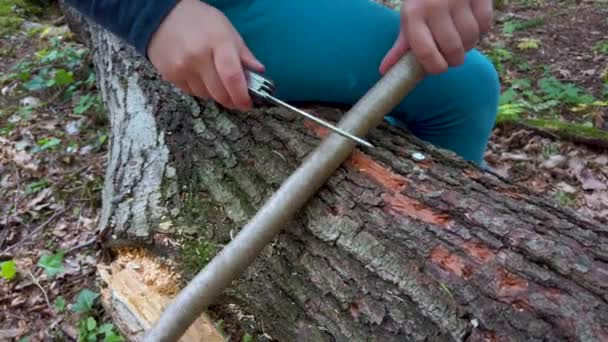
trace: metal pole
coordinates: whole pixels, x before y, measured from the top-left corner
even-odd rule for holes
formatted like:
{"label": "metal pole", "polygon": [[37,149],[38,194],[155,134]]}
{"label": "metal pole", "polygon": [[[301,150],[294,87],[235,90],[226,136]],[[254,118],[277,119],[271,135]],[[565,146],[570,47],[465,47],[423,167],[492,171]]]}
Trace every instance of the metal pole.
{"label": "metal pole", "polygon": [[[165,310],[153,328],[145,335],[144,342],[162,342],[177,341],[189,327],[207,308],[253,261],[265,246],[273,240],[297,211],[307,202],[351,153],[356,143],[336,133],[332,133],[312,152],[228,245],[224,247],[188,285],[182,290]],[[346,131],[362,137],[372,128],[380,124],[383,119],[414,87],[423,75],[422,69],[410,52],[394,65],[377,84],[372,87],[344,116],[339,126]]]}

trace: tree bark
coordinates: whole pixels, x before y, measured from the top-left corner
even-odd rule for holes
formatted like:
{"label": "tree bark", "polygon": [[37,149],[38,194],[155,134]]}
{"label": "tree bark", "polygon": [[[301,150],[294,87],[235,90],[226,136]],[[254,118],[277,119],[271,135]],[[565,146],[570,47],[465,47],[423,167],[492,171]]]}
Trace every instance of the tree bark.
{"label": "tree bark", "polygon": [[[367,136],[376,149],[357,149],[275,241],[227,291],[222,304],[235,303],[244,314],[252,314],[267,334],[279,341],[553,341],[608,341],[608,228],[527,190],[466,163],[450,153],[425,143],[399,129],[382,125]],[[110,118],[111,133],[100,226],[107,249],[138,245],[156,252],[160,258],[181,271],[185,279],[198,272],[208,258],[234,235],[327,133],[324,129],[287,111],[275,108],[260,108],[247,113],[232,112],[187,96],[161,79],[147,62],[104,30],[92,26],[88,30],[101,93]],[[315,107],[316,114],[335,123],[342,112],[339,108]]]}

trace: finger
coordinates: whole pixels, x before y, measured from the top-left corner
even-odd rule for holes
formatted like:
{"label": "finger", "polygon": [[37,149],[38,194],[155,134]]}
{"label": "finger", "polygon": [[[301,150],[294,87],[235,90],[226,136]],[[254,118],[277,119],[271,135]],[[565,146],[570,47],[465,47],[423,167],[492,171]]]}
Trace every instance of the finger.
{"label": "finger", "polygon": [[383,59],[379,68],[380,74],[385,74],[405,53],[409,47],[402,30],[398,36],[392,47],[388,52]]}
{"label": "finger", "polygon": [[242,40],[239,48],[240,52],[240,57],[244,64],[248,67],[252,69],[257,72],[262,73],[265,71],[265,67],[255,56],[245,44]]}
{"label": "finger", "polygon": [[431,74],[437,74],[447,70],[448,64],[440,52],[437,46],[429,28],[424,20],[419,16],[411,16],[406,24],[407,28],[407,36],[406,38],[415,56],[425,71]]}
{"label": "finger", "polygon": [[486,33],[491,29],[493,16],[493,0],[472,0],[472,11],[477,21],[479,27],[480,33]]}
{"label": "finger", "polygon": [[192,94],[199,98],[204,99],[206,100],[210,98],[210,95],[205,85],[199,77],[190,77],[187,81],[187,86],[190,90],[191,94]]}
{"label": "finger", "polygon": [[224,87],[220,78],[216,70],[215,63],[212,63],[205,66],[201,74],[201,77],[204,83],[211,98],[222,105],[230,109],[234,108],[230,97],[228,93]]}
{"label": "finger", "polygon": [[239,55],[235,46],[231,44],[224,44],[218,48],[214,56],[215,66],[222,83],[224,87],[227,91],[232,103],[237,108],[243,110],[249,109],[251,105],[251,99],[248,92],[247,83]]}
{"label": "finger", "polygon": [[174,82],[175,86],[180,89],[184,92],[191,95],[195,94],[193,92],[186,81],[182,81],[178,82]]}
{"label": "finger", "polygon": [[456,66],[462,64],[464,60],[464,49],[462,40],[449,12],[447,11],[442,11],[434,14],[430,19],[429,24],[431,31],[438,46],[449,66]]}
{"label": "finger", "polygon": [[480,33],[478,24],[476,19],[470,7],[460,7],[455,10],[453,17],[454,23],[459,33],[463,43],[464,50],[467,51],[473,48],[478,41]]}

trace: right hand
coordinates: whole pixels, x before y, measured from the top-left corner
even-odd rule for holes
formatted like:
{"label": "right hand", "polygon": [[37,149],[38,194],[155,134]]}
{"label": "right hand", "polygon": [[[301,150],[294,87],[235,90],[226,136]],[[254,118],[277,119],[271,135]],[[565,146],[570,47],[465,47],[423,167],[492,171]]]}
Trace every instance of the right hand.
{"label": "right hand", "polygon": [[148,57],[163,78],[190,94],[205,99],[212,99],[230,109],[247,110],[251,108],[252,104],[243,67],[262,73],[265,67],[258,61],[225,15],[217,9],[198,0],[181,0],[172,10],[161,24],[153,36],[147,50]]}

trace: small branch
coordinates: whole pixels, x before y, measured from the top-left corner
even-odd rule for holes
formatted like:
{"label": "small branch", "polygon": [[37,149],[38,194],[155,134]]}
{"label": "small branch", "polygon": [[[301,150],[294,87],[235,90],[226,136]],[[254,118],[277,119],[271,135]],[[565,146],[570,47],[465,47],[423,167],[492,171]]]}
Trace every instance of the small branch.
{"label": "small branch", "polygon": [[67,250],[66,254],[68,254],[72,253],[77,250],[87,247],[96,243],[97,242],[97,238],[95,235],[95,237],[78,245],[72,247],[68,250]]}
{"label": "small branch", "polygon": [[27,273],[27,274],[38,287],[39,287],[43,294],[45,298],[47,304],[50,310],[53,311],[53,308],[51,304],[47,294],[45,290],[38,281],[32,273],[28,272]]}

